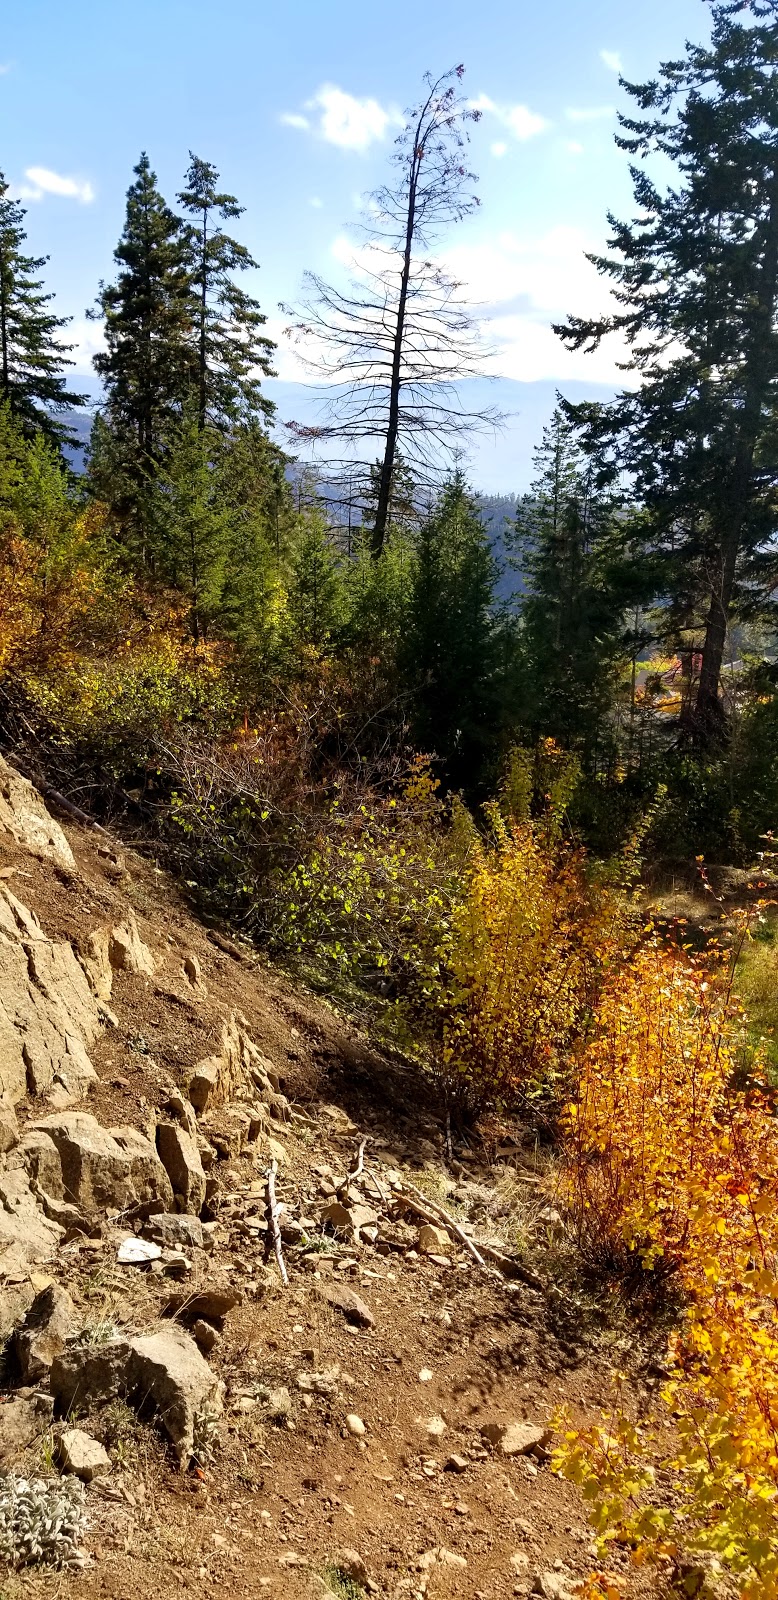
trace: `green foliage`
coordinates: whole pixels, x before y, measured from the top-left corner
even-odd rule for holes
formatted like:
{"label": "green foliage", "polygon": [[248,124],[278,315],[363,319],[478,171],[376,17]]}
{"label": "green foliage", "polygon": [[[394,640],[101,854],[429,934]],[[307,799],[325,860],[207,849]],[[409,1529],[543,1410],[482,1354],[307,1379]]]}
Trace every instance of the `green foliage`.
{"label": "green foliage", "polygon": [[62,342],[61,334],[69,319],[57,317],[51,308],[52,295],[44,291],[39,274],[48,259],[25,255],[24,209],[9,194],[9,186],[0,172],[0,405],[6,405],[27,436],[41,433],[58,445],[71,437],[67,429],[57,422],[52,413],[83,405],[86,397],[66,390],[65,368],[72,365],[68,352],[72,347]]}

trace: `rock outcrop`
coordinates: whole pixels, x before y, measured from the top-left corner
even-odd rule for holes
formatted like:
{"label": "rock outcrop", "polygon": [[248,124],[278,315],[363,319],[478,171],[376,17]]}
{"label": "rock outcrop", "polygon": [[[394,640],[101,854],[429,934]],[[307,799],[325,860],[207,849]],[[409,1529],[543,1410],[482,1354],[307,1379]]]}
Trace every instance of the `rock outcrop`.
{"label": "rock outcrop", "polygon": [[133,1127],[103,1128],[93,1116],[80,1112],[67,1112],[50,1116],[30,1125],[14,1155],[44,1192],[56,1200],[65,1200],[86,1210],[120,1210],[129,1205],[150,1202],[165,1211],[173,1210],[173,1192],[169,1177],[151,1142]]}
{"label": "rock outcrop", "polygon": [[15,1106],[26,1094],[50,1096],[64,1104],[81,1095],[96,1076],[87,1052],[100,1027],[99,1007],[70,943],[51,940],[45,935],[36,917],[4,885],[0,885],[0,1106]]}
{"label": "rock outcrop", "polygon": [[36,857],[51,861],[69,872],[75,869],[75,860],[70,846],[62,829],[50,815],[39,793],[28,780],[11,767],[0,756],[0,831],[10,835],[16,844],[22,846]]}

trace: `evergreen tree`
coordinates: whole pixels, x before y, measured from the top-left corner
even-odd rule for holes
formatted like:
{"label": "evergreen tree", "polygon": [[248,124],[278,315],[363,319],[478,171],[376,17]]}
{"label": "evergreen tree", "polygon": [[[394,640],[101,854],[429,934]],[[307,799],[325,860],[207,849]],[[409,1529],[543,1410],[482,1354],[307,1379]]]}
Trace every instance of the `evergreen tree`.
{"label": "evergreen tree", "polygon": [[323,653],[330,649],[343,621],[344,613],[344,597],[343,580],[338,557],[325,522],[320,512],[314,510],[303,513],[291,561],[288,588],[288,609],[297,642]]}
{"label": "evergreen tree", "polygon": [[221,436],[211,429],[201,432],[196,405],[191,402],[169,433],[165,463],[158,470],[154,485],[155,520],[160,552],[160,575],[185,594],[189,602],[192,637],[196,644],[206,638],[220,611],[230,536],[230,509],[223,493],[220,468]]}
{"label": "evergreen tree", "polygon": [[159,193],[156,177],[144,152],[135,170],[135,180],[128,191],[125,226],[114,256],[120,272],[114,285],[101,284],[96,315],[104,318],[106,350],[95,355],[94,364],[106,389],[106,420],[114,436],[115,467],[120,465],[118,493],[108,496],[129,522],[139,527],[144,552],[150,555],[149,490],[165,452],[167,437],[193,381],[189,342],[191,331],[191,296],[183,228]]}
{"label": "evergreen tree", "polygon": [[414,736],[419,747],[436,755],[444,765],[447,777],[455,787],[475,787],[494,748],[500,713],[497,681],[499,632],[493,606],[497,567],[476,506],[468,492],[463,474],[457,470],[443,489],[431,514],[424,520],[418,534],[403,662],[406,684],[414,691],[413,712]]}
{"label": "evergreen tree", "polygon": [[584,455],[573,424],[558,406],[535,454],[536,476],[530,494],[519,503],[513,540],[527,588],[521,602],[521,721],[534,738],[551,735],[569,749],[579,750],[589,765],[606,732],[620,670],[626,662],[627,650],[624,614],[638,570],[626,562],[627,522],[614,504],[611,494],[600,486],[596,457]]}
{"label": "evergreen tree", "polygon": [[275,408],[262,394],[259,375],[272,376],[273,342],[260,332],[267,321],[257,302],[234,282],[232,274],[258,267],[247,248],[218,227],[218,221],[240,218],[244,210],[233,195],[218,192],[219,173],[214,166],[191,153],[185,188],[178,198],[185,211],[197,221],[186,226],[191,288],[194,299],[192,332],[199,424],[202,430],[208,423],[224,428],[257,415],[272,416]]}
{"label": "evergreen tree", "polygon": [[[642,162],[631,169],[638,214],[630,223],[611,219],[613,257],[593,260],[615,283],[616,312],[596,320],[573,319],[559,331],[572,348],[594,348],[608,332],[617,331],[627,340],[640,385],[619,397],[606,422],[621,464],[648,510],[647,529],[654,550],[667,557],[665,594],[675,600],[689,630],[698,629],[702,660],[688,732],[705,743],[726,731],[720,688],[727,627],[744,603],[753,605],[753,580],[775,534],[778,461],[773,443],[778,392],[778,24],[775,5],[764,0],[710,0],[713,22],[711,45],[689,46],[685,59],[663,65],[656,80],[642,85],[624,84],[642,114],[623,119],[618,145]],[[676,165],[676,179],[664,190],[644,164],[656,154]]]}
{"label": "evergreen tree", "polygon": [[222,446],[220,477],[221,492],[229,509],[229,536],[219,620],[220,631],[236,642],[257,666],[268,667],[279,646],[285,611],[284,572],[288,566],[296,528],[291,486],[286,475],[286,457],[256,419],[234,429]]}
{"label": "evergreen tree", "polygon": [[57,317],[51,309],[52,295],[44,291],[39,274],[49,258],[25,255],[24,209],[9,196],[8,185],[0,172],[0,404],[6,404],[28,435],[40,431],[53,441],[63,443],[72,438],[69,432],[52,414],[86,404],[85,396],[67,391],[64,369],[72,364],[67,354],[72,347],[61,342],[60,333],[70,319]]}

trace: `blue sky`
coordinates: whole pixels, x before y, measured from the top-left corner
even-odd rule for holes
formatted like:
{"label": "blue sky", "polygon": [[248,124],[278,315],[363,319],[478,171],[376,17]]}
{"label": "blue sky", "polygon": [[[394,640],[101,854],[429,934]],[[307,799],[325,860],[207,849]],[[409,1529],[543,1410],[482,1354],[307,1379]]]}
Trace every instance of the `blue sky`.
{"label": "blue sky", "polygon": [[[0,167],[27,205],[30,248],[51,258],[47,276],[61,313],[73,316],[79,371],[89,372],[89,352],[99,331],[84,318],[100,277],[109,277],[132,167],[145,147],[169,201],[181,186],[189,148],[219,166],[223,183],[247,207],[239,232],[261,264],[254,288],[277,333],[283,325],[277,302],[294,300],[305,267],[337,277],[361,196],[381,181],[399,113],[417,96],[423,73],[466,63],[465,92],[484,109],[471,141],[483,206],[445,241],[446,257],[481,306],[497,351],[493,400],[512,414],[504,434],[476,446],[470,471],[480,488],[505,491],[526,486],[531,452],[558,387],[572,395],[609,393],[617,382],[616,351],[572,357],[550,333],[551,320],[601,305],[604,290],[583,255],[605,243],[607,210],[628,211],[630,194],[626,157],[613,146],[616,108],[625,104],[617,71],[640,81],[709,30],[709,8],[702,0],[534,0],[427,0],[362,0],[80,0],[27,0],[6,10],[0,40]],[[292,353],[284,349],[273,391],[281,415],[298,415],[307,403]]]}

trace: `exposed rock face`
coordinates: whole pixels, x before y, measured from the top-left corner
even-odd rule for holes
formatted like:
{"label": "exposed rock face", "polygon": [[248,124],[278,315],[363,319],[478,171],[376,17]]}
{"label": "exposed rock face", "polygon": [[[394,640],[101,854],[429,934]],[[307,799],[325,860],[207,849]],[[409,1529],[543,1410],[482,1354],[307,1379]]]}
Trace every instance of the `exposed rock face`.
{"label": "exposed rock face", "polygon": [[61,1353],[75,1329],[73,1304],[67,1292],[55,1283],[38,1294],[15,1335],[14,1344],[23,1384],[33,1385],[47,1378],[55,1357]]}
{"label": "exposed rock face", "polygon": [[16,1105],[26,1093],[42,1095],[55,1090],[70,1098],[79,1096],[96,1076],[86,1050],[98,1032],[100,1020],[98,1005],[69,942],[48,940],[35,916],[6,888],[0,885],[0,1104]]}
{"label": "exposed rock face", "polygon": [[130,908],[122,923],[113,927],[101,927],[91,932],[81,950],[81,961],[95,997],[106,1004],[111,999],[114,972],[142,973],[150,976],[156,971],[156,962],[149,947],[143,942],[134,912]]}
{"label": "exposed rock face", "polygon": [[47,1117],[31,1125],[13,1156],[23,1162],[44,1191],[55,1199],[66,1200],[85,1209],[120,1209],[132,1203],[157,1201],[165,1211],[173,1211],[173,1193],[170,1180],[152,1144],[133,1127],[105,1129],[90,1114],[69,1112]]}
{"label": "exposed rock face", "polygon": [[64,1231],[57,1222],[47,1217],[40,1208],[26,1172],[21,1169],[12,1169],[0,1174],[0,1269],[7,1273],[15,1267],[26,1267],[28,1263],[38,1263],[48,1260],[57,1248]]}
{"label": "exposed rock face", "polygon": [[234,1013],[224,1025],[220,1053],[204,1059],[196,1066],[189,1087],[189,1098],[198,1113],[215,1110],[233,1101],[255,1101],[258,1097],[279,1120],[287,1120],[289,1112],[288,1103],[277,1087],[278,1080],[271,1064],[262,1055],[247,1033],[244,1019]]}
{"label": "exposed rock face", "polygon": [[55,1359],[51,1374],[51,1388],[61,1411],[67,1413],[75,1403],[98,1403],[119,1396],[140,1407],[153,1404],[184,1468],[192,1456],[198,1423],[206,1410],[216,1414],[221,1408],[221,1389],[218,1381],[189,1335],[176,1326],[147,1336],[116,1339],[95,1348],[74,1341]]}
{"label": "exposed rock face", "polygon": [[206,1190],[205,1174],[196,1142],[186,1130],[171,1121],[158,1124],[156,1136],[158,1154],[170,1180],[178,1209],[182,1212],[197,1216],[201,1210],[205,1200]]}
{"label": "exposed rock face", "polygon": [[75,859],[63,831],[49,813],[41,797],[31,783],[11,767],[0,756],[0,830],[10,835],[16,843],[24,847],[37,857],[51,861],[70,872],[75,869]]}

